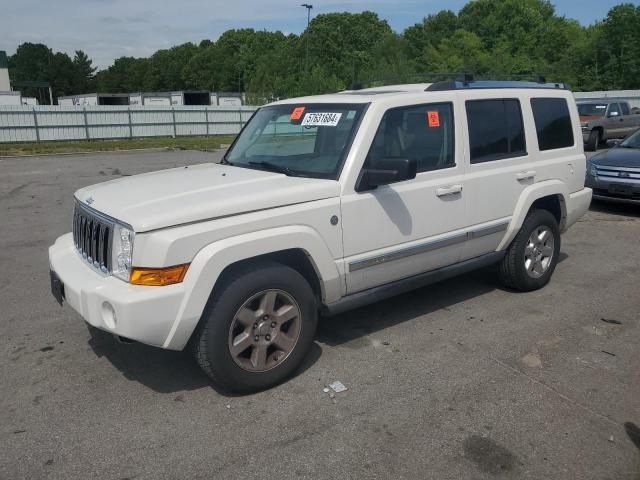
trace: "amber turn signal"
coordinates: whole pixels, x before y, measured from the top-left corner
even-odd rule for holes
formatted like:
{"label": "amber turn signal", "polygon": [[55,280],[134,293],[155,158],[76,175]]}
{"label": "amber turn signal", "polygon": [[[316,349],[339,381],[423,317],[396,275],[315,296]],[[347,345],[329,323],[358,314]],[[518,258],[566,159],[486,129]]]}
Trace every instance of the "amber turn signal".
{"label": "amber turn signal", "polygon": [[189,263],[175,266],[163,268],[143,268],[133,267],[130,276],[130,283],[134,285],[151,286],[166,286],[182,282],[185,276],[189,266]]}

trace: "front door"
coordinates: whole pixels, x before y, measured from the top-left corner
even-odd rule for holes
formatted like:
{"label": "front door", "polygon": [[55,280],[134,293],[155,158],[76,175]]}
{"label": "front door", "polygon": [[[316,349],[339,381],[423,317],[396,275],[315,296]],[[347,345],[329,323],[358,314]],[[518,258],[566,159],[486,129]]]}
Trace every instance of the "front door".
{"label": "front door", "polygon": [[625,127],[624,120],[623,116],[621,115],[621,111],[620,107],[618,103],[611,103],[608,107],[605,120],[605,123],[607,135],[608,138],[621,138],[625,136],[627,132]]}
{"label": "front door", "polygon": [[377,161],[384,158],[408,158],[417,161],[418,171],[415,179],[369,189],[356,185],[356,191],[342,197],[343,236],[347,293],[353,293],[455,263],[459,260],[462,247],[465,241],[464,164],[459,132],[455,122],[453,101],[443,101],[438,103],[415,105],[389,109],[384,114],[365,161],[365,167],[374,168]]}

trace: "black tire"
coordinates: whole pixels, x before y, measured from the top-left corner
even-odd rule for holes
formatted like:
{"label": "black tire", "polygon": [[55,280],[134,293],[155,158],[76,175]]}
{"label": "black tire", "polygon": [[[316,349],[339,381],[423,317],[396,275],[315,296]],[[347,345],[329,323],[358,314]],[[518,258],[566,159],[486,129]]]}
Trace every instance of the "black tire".
{"label": "black tire", "polygon": [[595,129],[593,129],[590,133],[586,146],[587,151],[596,151],[601,141],[601,134],[599,130]]}
{"label": "black tire", "polygon": [[[263,263],[240,267],[224,277],[222,286],[216,288],[204,312],[199,325],[191,340],[191,347],[200,366],[220,389],[240,393],[248,393],[263,390],[278,384],[290,376],[302,362],[313,341],[316,329],[318,311],[316,298],[312,289],[304,277],[293,268],[274,262],[261,262]],[[248,371],[237,364],[230,351],[229,340],[231,326],[236,314],[246,301],[261,292],[270,289],[278,289],[291,296],[295,301],[301,312],[300,330],[297,341],[284,360],[269,370],[257,372]]]}
{"label": "black tire", "polygon": [[[510,288],[521,291],[530,291],[540,289],[548,283],[557,265],[561,242],[559,227],[553,214],[546,210],[533,209],[529,212],[520,230],[508,248],[505,256],[499,266],[499,278],[504,285]],[[525,263],[525,250],[534,231],[542,227],[548,228],[553,236],[552,255],[544,272],[535,278],[529,273]]]}

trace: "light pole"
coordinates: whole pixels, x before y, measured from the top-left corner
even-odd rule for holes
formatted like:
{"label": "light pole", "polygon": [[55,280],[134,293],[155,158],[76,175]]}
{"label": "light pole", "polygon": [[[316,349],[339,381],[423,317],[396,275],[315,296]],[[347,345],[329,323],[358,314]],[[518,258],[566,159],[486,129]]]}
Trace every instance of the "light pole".
{"label": "light pole", "polygon": [[[301,6],[307,9],[308,17],[307,30],[308,30],[310,23],[310,16],[311,10],[314,6],[311,4],[303,3],[305,4],[301,4]],[[310,39],[306,38],[306,46],[305,65],[308,70],[309,45],[309,40]]]}
{"label": "light pole", "polygon": [[311,10],[313,7],[313,5],[311,4],[303,3],[305,4],[301,4],[301,6],[306,8],[308,13],[308,19],[307,28],[309,27],[310,21],[310,16]]}

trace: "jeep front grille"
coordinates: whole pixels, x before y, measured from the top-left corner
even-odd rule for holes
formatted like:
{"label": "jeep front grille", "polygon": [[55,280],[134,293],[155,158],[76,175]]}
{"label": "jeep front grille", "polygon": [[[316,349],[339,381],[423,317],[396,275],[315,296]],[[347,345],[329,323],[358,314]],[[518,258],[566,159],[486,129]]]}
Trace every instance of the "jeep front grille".
{"label": "jeep front grille", "polygon": [[98,269],[104,273],[109,273],[112,271],[111,250],[114,226],[113,222],[94,211],[76,202],[73,217],[73,237],[75,245],[82,258],[92,266]]}

